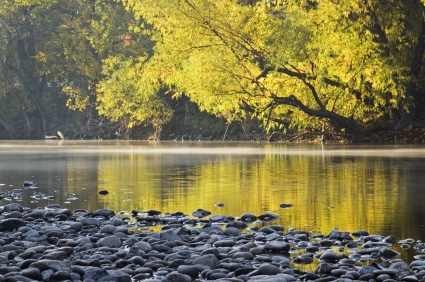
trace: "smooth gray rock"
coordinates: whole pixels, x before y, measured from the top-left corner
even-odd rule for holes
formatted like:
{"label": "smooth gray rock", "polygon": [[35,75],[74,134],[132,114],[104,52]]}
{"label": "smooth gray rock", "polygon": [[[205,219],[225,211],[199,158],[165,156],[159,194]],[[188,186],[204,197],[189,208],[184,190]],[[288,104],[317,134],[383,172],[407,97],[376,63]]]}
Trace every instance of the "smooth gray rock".
{"label": "smooth gray rock", "polygon": [[179,265],[177,268],[177,272],[188,275],[189,276],[194,280],[197,278],[198,278],[199,274],[198,267],[195,265]]}
{"label": "smooth gray rock", "polygon": [[101,226],[100,232],[109,234],[113,234],[116,230],[117,229],[116,226],[112,225],[113,224],[110,224],[106,225],[102,227]]}
{"label": "smooth gray rock", "polygon": [[115,216],[115,212],[111,210],[107,209],[99,209],[94,212],[93,211],[93,216],[97,217],[101,216],[100,217],[110,218],[114,216]]}
{"label": "smooth gray rock", "polygon": [[96,227],[100,226],[100,223],[98,219],[96,218],[84,218],[80,220],[80,223],[84,226],[96,226]]}
{"label": "smooth gray rock", "polygon": [[161,281],[166,282],[191,282],[192,280],[190,276],[188,275],[183,274],[176,271],[173,271],[165,276],[165,278]]}
{"label": "smooth gray rock", "polygon": [[114,235],[110,235],[112,236],[108,236],[99,240],[98,244],[100,245],[98,246],[104,247],[117,248],[121,246],[122,245],[122,241],[116,236]]}
{"label": "smooth gray rock", "polygon": [[131,276],[128,274],[124,272],[119,270],[111,269],[112,270],[107,270],[107,275],[104,276],[97,280],[97,281],[102,282],[100,281],[109,282],[131,282]]}
{"label": "smooth gray rock", "polygon": [[20,205],[16,203],[11,203],[6,205],[5,205],[3,209],[5,213],[6,212],[8,212],[9,213],[14,211],[23,212],[24,210],[23,206]]}
{"label": "smooth gray rock", "polygon": [[207,255],[203,255],[195,259],[193,263],[196,265],[202,265],[207,267],[211,269],[215,269],[218,265],[218,260],[216,256],[212,254],[205,254]]}
{"label": "smooth gray rock", "polygon": [[103,277],[108,275],[108,273],[105,269],[98,267],[88,267],[84,269],[84,272],[83,279],[91,279],[95,281],[98,281]]}
{"label": "smooth gray rock", "polygon": [[39,269],[32,267],[30,268],[28,268],[21,271],[21,275],[25,276],[26,277],[31,278],[35,280],[41,280],[42,278],[41,271]]}
{"label": "smooth gray rock", "polygon": [[286,253],[289,252],[290,249],[290,245],[287,243],[283,241],[270,241],[272,242],[268,242],[264,245],[264,249],[267,251],[272,252],[282,252]]}
{"label": "smooth gray rock", "polygon": [[239,237],[241,235],[241,231],[238,228],[234,227],[228,227],[224,230],[223,234],[230,237]]}

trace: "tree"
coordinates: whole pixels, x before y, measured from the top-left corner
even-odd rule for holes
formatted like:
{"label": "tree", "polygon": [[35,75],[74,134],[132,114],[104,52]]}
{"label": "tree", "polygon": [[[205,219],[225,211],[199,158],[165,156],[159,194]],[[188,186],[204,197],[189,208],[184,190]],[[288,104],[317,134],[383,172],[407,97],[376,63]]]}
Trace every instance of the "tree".
{"label": "tree", "polygon": [[150,69],[149,77],[157,76],[177,96],[186,95],[202,109],[231,120],[245,119],[249,114],[263,121],[264,126],[270,128],[283,125],[300,128],[322,128],[324,120],[336,127],[358,133],[367,125],[392,117],[397,124],[397,112],[410,112],[414,104],[414,96],[411,91],[417,72],[412,72],[413,61],[422,60],[424,51],[417,48],[422,42],[423,4],[416,0],[402,1],[292,1],[238,1],[180,0],[176,1],[156,0],[124,1],[135,13],[154,27],[156,43],[154,56],[149,59]]}
{"label": "tree", "polygon": [[[103,61],[117,54],[132,55],[133,47],[126,44],[126,36],[128,32],[128,25],[132,20],[131,13],[126,12],[121,4],[115,1],[96,1],[81,0],[77,1],[61,1],[49,11],[49,15],[45,17],[45,25],[52,27],[46,34],[46,38],[40,47],[37,57],[44,73],[52,84],[59,85],[61,91],[67,95],[66,105],[69,109],[88,113],[84,119],[87,124],[97,123],[98,114],[95,109],[97,105],[96,97],[97,93],[97,84],[102,81],[103,77],[102,73]],[[54,23],[58,18],[59,22]]]}
{"label": "tree", "polygon": [[128,28],[123,33],[123,41],[126,47],[119,51],[111,54],[103,60],[102,69],[102,76],[97,85],[97,109],[100,114],[114,121],[123,124],[127,129],[124,135],[128,136],[131,129],[136,126],[141,125],[148,127],[153,127],[154,131],[150,138],[156,139],[160,138],[163,125],[170,121],[173,115],[171,107],[164,98],[165,89],[163,89],[157,77],[151,75],[150,66],[146,63],[152,55],[153,42],[150,37],[149,28],[144,21],[131,18],[124,26]]}
{"label": "tree", "polygon": [[[47,121],[45,107],[41,101],[43,91],[46,85],[46,81],[43,76],[38,76],[35,60],[38,28],[33,22],[34,15],[39,10],[33,5],[33,1],[27,1],[23,1],[19,4],[13,4],[8,1],[2,3],[0,15],[1,20],[0,33],[2,38],[1,45],[1,56],[0,61],[1,77],[0,82],[3,88],[2,107],[0,110],[0,121],[8,133],[10,138],[15,138],[18,133],[11,120],[15,119],[24,118],[26,122],[26,137],[43,134],[47,131]],[[39,7],[47,7],[55,1],[46,1]],[[42,132],[37,129],[41,126]]]}

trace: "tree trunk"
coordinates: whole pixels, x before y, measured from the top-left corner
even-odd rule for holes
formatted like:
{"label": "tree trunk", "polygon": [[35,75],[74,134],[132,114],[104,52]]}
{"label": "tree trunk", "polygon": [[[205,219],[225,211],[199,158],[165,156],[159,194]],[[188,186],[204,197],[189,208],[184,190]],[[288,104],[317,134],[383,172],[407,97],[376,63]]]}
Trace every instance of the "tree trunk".
{"label": "tree trunk", "polygon": [[2,112],[0,110],[0,124],[4,127],[7,132],[9,140],[10,139],[14,139],[16,138],[16,134],[15,130],[8,120],[6,118]]}

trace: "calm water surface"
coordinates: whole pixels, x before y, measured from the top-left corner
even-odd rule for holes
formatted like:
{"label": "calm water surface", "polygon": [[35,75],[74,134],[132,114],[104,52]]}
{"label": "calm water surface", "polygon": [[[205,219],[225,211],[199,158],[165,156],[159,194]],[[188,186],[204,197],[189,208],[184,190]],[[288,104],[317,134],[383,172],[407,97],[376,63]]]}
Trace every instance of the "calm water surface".
{"label": "calm water surface", "polygon": [[[154,143],[130,141],[52,141],[0,141],[0,191],[6,192],[21,187],[25,180],[35,180],[38,184],[36,189],[26,188],[21,199],[16,199],[22,206],[33,208],[55,203],[71,209],[83,208],[92,211],[101,208],[123,211],[156,209],[165,212],[182,211],[188,215],[200,207],[216,214],[240,216],[246,211],[259,215],[269,210],[279,216],[278,221],[273,223],[308,231],[313,230],[326,234],[336,227],[343,231],[367,230],[371,233],[386,235],[394,234],[398,239],[411,238],[425,240],[425,147],[411,146],[373,146],[239,143],[169,142]],[[35,192],[55,197],[50,200],[34,199]],[[280,203],[293,204],[290,208],[280,209]],[[99,190],[109,190],[107,196],[97,195]],[[213,205],[219,202],[225,203],[222,209]],[[0,205],[9,204],[8,200],[1,200]]]}

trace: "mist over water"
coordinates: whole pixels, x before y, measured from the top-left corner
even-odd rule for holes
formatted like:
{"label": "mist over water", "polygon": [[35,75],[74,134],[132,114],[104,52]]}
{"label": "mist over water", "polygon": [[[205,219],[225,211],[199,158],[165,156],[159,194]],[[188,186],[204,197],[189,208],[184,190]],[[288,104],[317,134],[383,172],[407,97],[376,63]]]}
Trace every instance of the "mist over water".
{"label": "mist over water", "polygon": [[[313,230],[326,234],[336,227],[341,231],[354,231],[363,229],[376,234],[395,235],[397,239],[412,238],[425,241],[425,161],[425,148],[418,146],[371,146],[351,145],[231,143],[221,142],[163,142],[155,143],[136,141],[50,141],[0,141],[0,192],[7,192],[15,188],[24,189],[23,197],[13,200],[28,208],[43,207],[54,203],[73,210],[79,208],[93,211],[99,208],[111,209],[117,212],[123,211],[155,209],[164,212],[180,211],[189,214],[199,208],[208,210],[215,214],[240,216],[247,211],[257,215],[271,211],[280,218],[272,223],[307,231]],[[25,180],[37,181],[37,188],[22,188]],[[109,190],[109,195],[98,195],[101,190]],[[2,199],[0,205],[9,204],[10,200]],[[292,204],[287,208],[280,208],[281,203]],[[215,203],[224,203],[224,207],[216,207]],[[43,195],[50,197],[37,197]]]}

